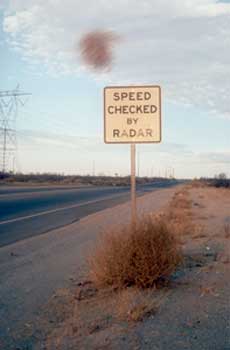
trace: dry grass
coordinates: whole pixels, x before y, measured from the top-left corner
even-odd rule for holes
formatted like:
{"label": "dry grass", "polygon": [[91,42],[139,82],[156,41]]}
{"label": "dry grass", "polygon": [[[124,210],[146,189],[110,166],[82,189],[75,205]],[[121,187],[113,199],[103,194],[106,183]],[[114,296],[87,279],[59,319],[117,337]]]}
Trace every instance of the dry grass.
{"label": "dry grass", "polygon": [[188,186],[191,188],[203,188],[207,187],[207,183],[205,181],[197,179],[195,179],[191,181]]}
{"label": "dry grass", "polygon": [[156,313],[159,306],[156,300],[153,296],[153,292],[144,292],[139,290],[135,288],[128,288],[123,290],[118,294],[117,301],[117,307],[116,309],[117,317],[123,321],[133,322],[137,322],[142,320],[147,317]]}
{"label": "dry grass", "polygon": [[192,222],[190,213],[184,212],[179,212],[176,210],[170,209],[166,215],[166,217],[167,221],[171,228],[171,231],[174,232],[175,236],[178,238],[182,238],[186,236],[191,236],[195,230],[193,220]]}
{"label": "dry grass", "polygon": [[226,238],[230,238],[230,224],[226,224],[225,226],[224,224],[224,237]]}
{"label": "dry grass", "polygon": [[201,224],[198,224],[194,225],[194,234],[192,236],[193,239],[199,239],[206,238],[208,235],[208,233],[205,228],[205,225]]}
{"label": "dry grass", "polygon": [[171,201],[167,210],[163,215],[166,218],[164,219],[170,226],[171,230],[177,238],[182,239],[186,236],[191,236],[195,233],[195,228],[192,218],[193,220],[192,206],[192,202],[189,198],[189,191],[185,188],[175,193]]}
{"label": "dry grass", "polygon": [[175,195],[173,197],[171,205],[175,208],[180,209],[185,209],[187,210],[191,209],[192,203],[192,202],[189,198],[189,192],[185,189],[184,189],[180,191],[175,193]]}
{"label": "dry grass", "polygon": [[168,276],[174,271],[176,267],[181,261],[181,255],[178,249],[178,245],[168,225],[160,219],[154,219],[149,216],[140,220],[135,227],[130,225],[120,228],[116,231],[110,233],[104,234],[101,240],[89,261],[90,265],[90,277],[97,286],[114,286],[120,288],[134,285],[138,287],[145,288],[154,286],[159,280]]}
{"label": "dry grass", "polygon": [[191,237],[195,239],[199,239],[206,238],[207,237],[207,233],[200,231],[202,232],[197,232]]}

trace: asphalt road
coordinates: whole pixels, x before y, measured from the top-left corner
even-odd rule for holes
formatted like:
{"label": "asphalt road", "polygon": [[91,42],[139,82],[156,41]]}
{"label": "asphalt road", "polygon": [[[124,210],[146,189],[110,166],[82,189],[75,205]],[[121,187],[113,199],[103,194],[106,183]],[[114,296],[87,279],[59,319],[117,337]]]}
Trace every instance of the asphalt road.
{"label": "asphalt road", "polygon": [[[82,188],[76,187],[57,187],[53,186],[51,187],[0,187],[0,247],[25,239],[32,236],[38,235],[74,222],[85,216],[127,201],[130,197],[130,187],[86,187]],[[138,196],[155,189],[170,187],[179,183],[175,181],[170,180],[138,186],[137,191]]]}

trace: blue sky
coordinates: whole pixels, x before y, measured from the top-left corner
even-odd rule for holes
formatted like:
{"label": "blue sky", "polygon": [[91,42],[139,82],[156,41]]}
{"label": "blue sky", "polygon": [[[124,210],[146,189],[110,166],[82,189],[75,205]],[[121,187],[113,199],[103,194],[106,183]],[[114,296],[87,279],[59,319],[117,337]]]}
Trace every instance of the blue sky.
{"label": "blue sky", "polygon": [[[103,1],[88,0],[84,2],[68,0],[65,5],[59,0],[13,0],[3,2],[0,8],[0,73],[1,79],[0,90],[14,89],[19,82],[22,90],[32,93],[24,108],[20,109],[17,122],[18,138],[17,170],[25,172],[41,172],[46,171],[70,174],[77,173],[83,174],[92,173],[94,166],[97,174],[102,173],[110,175],[117,173],[124,175],[129,174],[129,145],[104,145],[103,140],[103,87],[108,85],[137,84],[161,84],[163,95],[163,136],[162,143],[158,145],[152,144],[138,146],[140,175],[163,175],[174,167],[177,177],[188,177],[211,176],[221,172],[230,173],[230,109],[229,105],[230,91],[229,87],[230,75],[229,63],[230,47],[230,5],[226,1],[220,3],[210,0],[193,0],[193,4],[188,0],[171,2],[166,0],[145,1],[141,3],[135,0],[125,2],[112,0],[108,4]],[[112,30],[122,38],[114,48],[114,64],[111,71],[102,74],[92,72],[85,67],[81,59],[78,46],[81,35],[98,28],[104,30]]]}

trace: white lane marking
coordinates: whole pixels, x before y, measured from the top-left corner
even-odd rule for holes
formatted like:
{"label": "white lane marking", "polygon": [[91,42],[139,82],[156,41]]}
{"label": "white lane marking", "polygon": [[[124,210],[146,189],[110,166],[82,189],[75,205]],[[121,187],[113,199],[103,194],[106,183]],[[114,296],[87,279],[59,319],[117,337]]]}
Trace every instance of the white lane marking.
{"label": "white lane marking", "polygon": [[[108,197],[104,197],[100,199],[86,202],[84,202],[77,204],[65,207],[54,209],[38,213],[12,219],[3,221],[0,222],[0,225],[8,224],[11,223],[21,221],[28,219],[45,215],[53,213],[64,210],[66,210],[78,207],[85,205],[93,204],[107,199],[112,199],[120,196],[121,194],[119,194],[112,196]],[[122,194],[126,194],[127,193],[122,193]]]}

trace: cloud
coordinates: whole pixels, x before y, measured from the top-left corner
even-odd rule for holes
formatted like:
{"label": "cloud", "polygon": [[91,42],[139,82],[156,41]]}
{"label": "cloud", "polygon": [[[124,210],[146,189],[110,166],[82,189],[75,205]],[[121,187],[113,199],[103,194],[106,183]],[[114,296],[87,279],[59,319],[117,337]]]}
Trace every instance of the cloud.
{"label": "cloud", "polygon": [[[57,150],[57,149],[74,150],[86,153],[99,153],[104,152],[104,153],[113,151],[117,152],[117,145],[106,145],[101,137],[69,135],[45,131],[42,130],[38,131],[34,130],[24,129],[25,130],[20,130],[18,134],[21,147],[25,148],[30,147],[37,148],[41,148]],[[192,151],[187,147],[189,146],[183,144],[167,143],[160,144],[155,144],[153,148],[145,145],[138,145],[138,150],[143,154],[156,153],[160,156],[174,157],[187,157],[193,155]],[[119,145],[119,152],[123,151],[127,153],[127,145]]]}
{"label": "cloud", "polygon": [[134,83],[149,84],[156,83],[162,85],[164,95],[168,100],[195,106],[230,119],[230,91],[229,87],[230,73],[229,59],[230,55],[230,4],[226,2],[217,2],[213,0],[147,0],[143,1],[135,0],[112,0],[108,1],[100,0],[87,0],[83,2],[79,0],[66,0],[65,4],[60,0],[10,0],[4,16],[3,29],[8,35],[11,46],[21,52],[28,60],[43,63],[52,74],[82,74],[85,70],[78,49],[78,44],[82,35],[93,29],[112,30],[121,37],[119,44],[114,48],[115,60],[113,70],[101,76],[112,84],[129,84]]}
{"label": "cloud", "polygon": [[75,136],[63,134],[43,131],[30,130],[26,129],[18,132],[19,139],[22,147],[26,147],[41,148],[60,149],[60,148],[68,150],[78,150],[87,152],[99,147],[101,143],[102,143],[100,139],[96,137],[82,137],[74,135]]}
{"label": "cloud", "polygon": [[[129,148],[125,145],[105,145],[101,139],[96,137],[82,137],[75,135],[66,135],[58,133],[25,129],[20,131],[18,135],[19,147],[19,158],[22,171],[45,171],[62,172],[65,168],[65,172],[71,174],[92,172],[93,162],[95,162],[97,171],[102,171],[110,175],[118,172],[124,175],[128,175],[130,171],[129,154]],[[141,176],[152,175],[164,175],[175,170],[176,176],[182,177],[205,176],[213,176],[221,172],[225,172],[229,175],[230,152],[226,150],[215,152],[193,152],[187,145],[172,143],[166,143],[152,146],[148,145],[138,145],[137,150],[137,167],[141,172]]]}
{"label": "cloud", "polygon": [[199,159],[204,162],[212,163],[217,164],[223,164],[225,165],[230,164],[230,152],[226,152],[228,151],[224,152],[214,152],[204,153],[198,154],[198,159]]}

